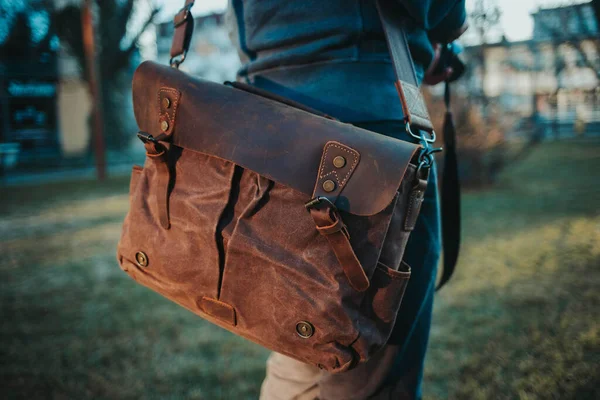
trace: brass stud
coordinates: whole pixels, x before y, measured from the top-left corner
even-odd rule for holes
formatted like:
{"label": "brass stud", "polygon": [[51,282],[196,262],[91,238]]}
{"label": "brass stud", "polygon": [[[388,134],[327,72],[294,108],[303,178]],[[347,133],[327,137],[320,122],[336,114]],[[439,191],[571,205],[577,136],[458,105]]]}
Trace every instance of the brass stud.
{"label": "brass stud", "polygon": [[164,132],[168,131],[169,127],[169,124],[167,120],[163,120],[161,123],[161,130]]}
{"label": "brass stud", "polygon": [[333,160],[333,165],[337,168],[343,168],[346,164],[346,159],[342,156],[336,156]]}
{"label": "brass stud", "polygon": [[135,256],[137,262],[140,267],[146,267],[148,264],[148,259],[147,255],[143,252],[139,251],[141,252],[137,252]]}
{"label": "brass stud", "polygon": [[314,333],[314,327],[309,322],[305,321],[301,321],[297,323],[296,327],[296,331],[299,336],[306,339],[306,338],[310,338]]}
{"label": "brass stud", "polygon": [[328,193],[333,191],[336,189],[336,185],[334,181],[330,180],[325,180],[327,181],[323,182],[322,186],[325,192],[329,192]]}
{"label": "brass stud", "polygon": [[162,101],[163,107],[167,109],[170,108],[171,104],[171,102],[169,98],[165,97]]}

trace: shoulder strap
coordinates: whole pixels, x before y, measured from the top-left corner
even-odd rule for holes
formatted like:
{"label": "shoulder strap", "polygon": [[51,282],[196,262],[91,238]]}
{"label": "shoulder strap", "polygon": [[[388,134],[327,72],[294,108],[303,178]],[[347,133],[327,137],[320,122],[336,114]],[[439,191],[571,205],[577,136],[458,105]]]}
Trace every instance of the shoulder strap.
{"label": "shoulder strap", "polygon": [[385,34],[391,58],[395,71],[397,80],[395,85],[398,92],[403,109],[405,122],[414,128],[432,132],[433,128],[424,99],[420,91],[412,58],[409,48],[404,29],[405,24],[397,3],[387,0],[377,0],[377,7]]}
{"label": "shoulder strap", "polygon": [[[383,0],[377,0],[377,6],[390,52],[390,56],[395,69],[397,81],[395,83],[402,105],[405,121],[410,127],[431,132],[433,131],[433,126],[430,120],[426,105],[419,89],[415,70],[403,27],[402,19],[399,8],[395,2]],[[193,20],[190,10],[195,0],[186,0],[184,6],[176,15],[174,19],[175,30],[170,53],[171,58],[170,65],[177,68],[185,58],[188,50],[193,32]]]}
{"label": "shoulder strap", "polygon": [[461,213],[460,184],[458,172],[458,166],[456,146],[456,131],[452,112],[450,108],[450,82],[446,82],[445,91],[445,102],[446,110],[443,127],[444,145],[444,165],[441,189],[441,202],[443,255],[443,269],[441,277],[436,290],[438,290],[447,283],[452,276],[457,263],[459,254],[461,237]]}

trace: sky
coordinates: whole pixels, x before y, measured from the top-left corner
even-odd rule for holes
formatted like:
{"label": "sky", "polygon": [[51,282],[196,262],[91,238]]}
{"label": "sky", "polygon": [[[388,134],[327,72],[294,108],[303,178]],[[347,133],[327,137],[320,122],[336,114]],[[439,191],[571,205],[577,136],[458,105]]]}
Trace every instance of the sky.
{"label": "sky", "polygon": [[[501,23],[501,27],[508,40],[513,41],[526,39],[530,37],[532,30],[532,20],[529,14],[542,6],[546,7],[560,5],[570,4],[578,2],[588,2],[583,0],[573,0],[575,1],[559,0],[495,0],[502,12]],[[196,2],[193,11],[196,15],[222,10],[226,7],[227,0],[202,0]],[[163,15],[164,19],[169,19],[169,16],[175,14],[184,2],[181,0],[156,0],[157,3],[163,5]],[[476,0],[467,0],[467,8],[472,8]]]}

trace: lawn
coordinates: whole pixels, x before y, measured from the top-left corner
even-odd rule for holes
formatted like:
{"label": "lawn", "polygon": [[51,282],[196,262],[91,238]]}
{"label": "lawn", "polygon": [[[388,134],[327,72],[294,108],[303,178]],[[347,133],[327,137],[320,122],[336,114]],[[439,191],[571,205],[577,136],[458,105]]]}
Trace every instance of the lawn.
{"label": "lawn", "polygon": [[[118,269],[114,253],[127,203],[127,179],[116,178],[100,184],[92,181],[1,189],[0,208],[0,391],[6,398],[109,399],[256,399],[269,352],[206,322],[135,283]],[[456,276],[437,298],[424,385],[425,399],[514,399],[600,399],[600,139],[541,144],[532,154],[504,172],[495,188],[464,194],[464,245]]]}

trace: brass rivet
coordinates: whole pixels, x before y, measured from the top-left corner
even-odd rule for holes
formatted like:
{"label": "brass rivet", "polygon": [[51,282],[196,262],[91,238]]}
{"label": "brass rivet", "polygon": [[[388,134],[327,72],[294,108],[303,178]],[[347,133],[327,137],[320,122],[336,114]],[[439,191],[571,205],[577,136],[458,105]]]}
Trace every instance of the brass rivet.
{"label": "brass rivet", "polygon": [[161,123],[161,130],[164,132],[168,131],[169,127],[169,124],[167,120],[163,120]]}
{"label": "brass rivet", "polygon": [[147,255],[143,252],[137,252],[135,256],[137,262],[139,266],[144,267],[146,267],[148,264],[148,259]]}
{"label": "brass rivet", "polygon": [[168,109],[169,107],[170,109],[171,103],[171,102],[169,98],[165,97],[162,101],[163,107]]}
{"label": "brass rivet", "polygon": [[296,327],[296,331],[299,336],[303,338],[310,338],[314,333],[314,327],[309,322],[303,321],[301,321],[297,323]]}
{"label": "brass rivet", "polygon": [[335,190],[336,189],[336,185],[334,181],[330,180],[326,180],[323,184],[322,186],[326,193],[327,192],[331,192]]}
{"label": "brass rivet", "polygon": [[346,164],[346,159],[342,156],[337,156],[333,159],[333,163],[336,168],[343,168]]}

